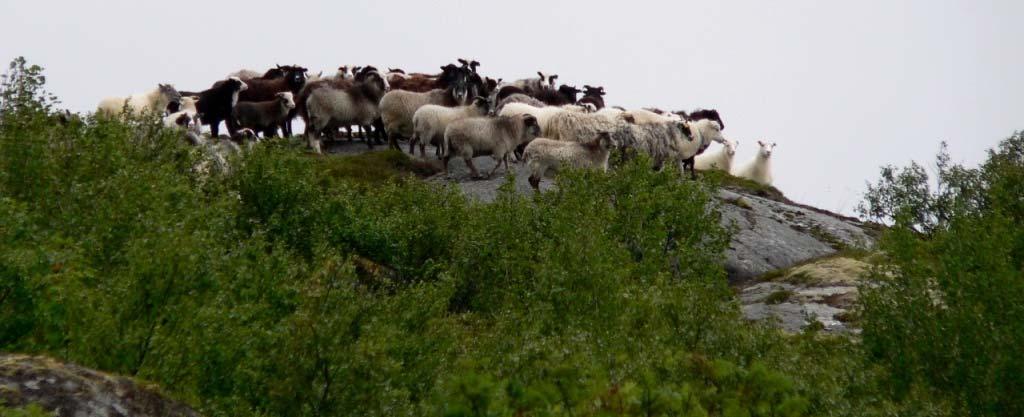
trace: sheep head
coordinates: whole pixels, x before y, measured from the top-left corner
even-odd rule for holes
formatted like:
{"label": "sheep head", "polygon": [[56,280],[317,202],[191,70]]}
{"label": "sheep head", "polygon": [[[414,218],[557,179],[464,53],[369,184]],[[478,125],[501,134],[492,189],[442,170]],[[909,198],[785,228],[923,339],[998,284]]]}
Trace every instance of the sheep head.
{"label": "sheep head", "polygon": [[759,147],[760,147],[758,155],[761,158],[766,159],[770,158],[776,143],[769,143],[762,141],[758,141]]}

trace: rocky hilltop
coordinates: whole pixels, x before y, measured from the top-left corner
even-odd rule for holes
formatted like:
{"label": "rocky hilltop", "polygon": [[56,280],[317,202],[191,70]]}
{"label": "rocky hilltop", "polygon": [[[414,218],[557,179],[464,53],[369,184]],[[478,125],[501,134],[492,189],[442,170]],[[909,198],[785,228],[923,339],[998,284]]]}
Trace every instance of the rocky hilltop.
{"label": "rocky hilltop", "polygon": [[[734,230],[734,236],[726,256],[725,266],[731,284],[736,288],[748,319],[776,319],[784,330],[796,331],[816,321],[827,331],[848,331],[844,322],[848,310],[856,298],[856,281],[862,269],[834,268],[826,262],[815,271],[816,279],[812,282],[760,282],[769,274],[775,279],[786,276],[789,269],[824,261],[852,250],[868,250],[874,246],[877,228],[855,219],[790,201],[778,190],[726,176],[722,178],[723,187],[719,191],[723,226]],[[450,179],[438,174],[426,179],[433,182],[455,184],[466,194],[482,201],[493,201],[505,179],[503,167],[493,178],[481,180],[472,179],[463,161],[454,158],[450,163]],[[367,152],[367,147],[359,141],[334,143],[326,149],[332,154],[358,154]],[[510,165],[516,175],[516,191],[524,194],[533,192],[527,180],[528,173],[524,164]],[[477,158],[474,162],[482,174],[488,172],[495,166],[491,158]],[[436,164],[433,147],[428,146],[425,161]],[[542,192],[554,186],[553,179],[545,178],[540,185]]]}

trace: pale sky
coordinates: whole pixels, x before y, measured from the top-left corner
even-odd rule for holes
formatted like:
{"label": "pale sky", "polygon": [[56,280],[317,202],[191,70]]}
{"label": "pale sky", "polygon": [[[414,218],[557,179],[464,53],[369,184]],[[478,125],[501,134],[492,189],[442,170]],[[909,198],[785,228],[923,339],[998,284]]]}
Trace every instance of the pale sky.
{"label": "pale sky", "polygon": [[238,68],[264,69],[275,64],[300,64],[314,71],[330,71],[343,63],[398,68],[429,73],[459,57],[478,59],[484,74],[509,80],[533,76],[538,69],[559,74],[562,82],[605,86],[607,103],[629,108],[655,106],[667,109],[716,108],[722,113],[728,138],[741,141],[736,161],[743,163],[754,155],[758,138],[777,142],[773,164],[776,186],[794,200],[850,214],[861,197],[865,181],[876,179],[879,165],[931,160],[941,140],[948,140],[954,160],[974,165],[984,158],[984,151],[1024,125],[1024,1],[661,1],[391,1],[301,2],[265,1],[226,2],[179,0],[168,2],[132,1],[85,2],[0,0],[0,61],[20,56],[45,67],[50,89],[73,111],[92,111],[100,98],[152,89],[159,83],[171,83],[183,90],[201,90]]}

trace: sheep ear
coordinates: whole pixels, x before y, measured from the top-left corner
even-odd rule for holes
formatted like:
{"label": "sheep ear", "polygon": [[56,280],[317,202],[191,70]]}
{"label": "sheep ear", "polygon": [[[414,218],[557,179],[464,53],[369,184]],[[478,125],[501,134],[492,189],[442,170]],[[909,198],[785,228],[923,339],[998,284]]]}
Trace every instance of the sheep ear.
{"label": "sheep ear", "polygon": [[777,145],[774,141],[771,145],[773,147],[775,147]]}
{"label": "sheep ear", "polygon": [[629,114],[625,114],[622,119],[631,124],[635,124],[635,119],[633,115]]}
{"label": "sheep ear", "polygon": [[757,140],[757,142],[759,146],[763,146],[765,145],[764,142],[759,140],[758,142]]}
{"label": "sheep ear", "polygon": [[545,77],[543,73],[539,71],[537,73],[541,79],[544,79]]}

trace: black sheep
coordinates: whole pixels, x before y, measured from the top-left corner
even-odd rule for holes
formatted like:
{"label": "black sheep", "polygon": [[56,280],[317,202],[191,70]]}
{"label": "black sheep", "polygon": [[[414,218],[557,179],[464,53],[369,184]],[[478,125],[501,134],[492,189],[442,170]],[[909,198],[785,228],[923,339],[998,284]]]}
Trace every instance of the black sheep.
{"label": "black sheep", "polygon": [[213,137],[217,137],[220,122],[227,120],[229,131],[233,124],[230,120],[232,111],[237,102],[239,93],[247,89],[247,85],[235,76],[214,84],[211,88],[195,94],[198,98],[196,105],[196,109],[202,120],[202,124],[209,125]]}

